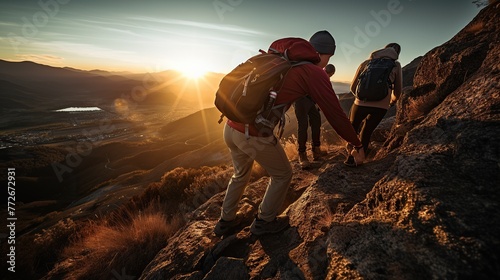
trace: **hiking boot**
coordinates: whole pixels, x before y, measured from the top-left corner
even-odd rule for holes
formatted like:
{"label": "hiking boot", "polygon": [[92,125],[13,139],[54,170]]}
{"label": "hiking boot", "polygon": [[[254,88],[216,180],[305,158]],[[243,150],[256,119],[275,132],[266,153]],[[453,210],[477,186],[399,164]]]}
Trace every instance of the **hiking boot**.
{"label": "hiking boot", "polygon": [[353,156],[351,155],[349,155],[347,159],[344,162],[345,165],[351,167],[356,167],[357,165],[355,160]]}
{"label": "hiking boot", "polygon": [[289,218],[286,216],[282,216],[280,217],[276,217],[273,221],[267,222],[263,220],[256,218],[253,222],[249,231],[253,234],[258,236],[266,234],[277,233],[289,227]]}
{"label": "hiking boot", "polygon": [[316,161],[318,161],[322,159],[322,157],[326,155],[327,153],[320,148],[319,146],[316,146],[312,148],[313,155],[313,159]]}
{"label": "hiking boot", "polygon": [[219,220],[214,228],[214,232],[216,236],[222,236],[228,233],[229,232],[241,223],[241,219],[238,215],[234,220],[228,221],[226,221],[222,219]]}
{"label": "hiking boot", "polygon": [[306,169],[310,167],[310,163],[308,158],[306,152],[299,152],[299,163],[302,169]]}

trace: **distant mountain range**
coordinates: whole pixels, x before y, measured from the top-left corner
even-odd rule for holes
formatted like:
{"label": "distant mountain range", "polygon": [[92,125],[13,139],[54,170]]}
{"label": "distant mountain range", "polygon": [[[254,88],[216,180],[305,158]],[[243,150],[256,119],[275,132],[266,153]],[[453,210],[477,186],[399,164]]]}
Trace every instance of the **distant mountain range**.
{"label": "distant mountain range", "polygon": [[137,103],[134,105],[171,105],[175,103],[184,102],[206,106],[208,102],[212,103],[215,90],[223,74],[209,74],[202,80],[198,84],[184,77],[176,71],[166,71],[162,72],[137,74],[122,72],[109,72],[98,70],[87,71],[71,68],[62,68],[43,65],[28,61],[20,62],[12,62],[0,60],[0,109],[15,109],[48,110],[71,106],[91,106],[112,107],[115,100],[122,98]]}

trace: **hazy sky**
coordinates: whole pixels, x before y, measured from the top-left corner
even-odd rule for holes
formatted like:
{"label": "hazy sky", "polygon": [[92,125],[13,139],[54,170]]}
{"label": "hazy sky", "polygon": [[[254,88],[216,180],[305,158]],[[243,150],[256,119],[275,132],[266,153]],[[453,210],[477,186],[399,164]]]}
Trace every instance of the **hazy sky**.
{"label": "hazy sky", "polygon": [[337,51],[330,61],[338,68],[333,80],[340,81],[350,81],[359,63],[368,57],[370,52],[392,42],[399,42],[402,46],[400,61],[403,66],[416,57],[447,41],[467,24],[480,11],[470,0],[447,1],[413,0],[330,1],[234,0],[98,0],[0,0],[0,59],[15,61],[29,60],[56,66],[67,66],[84,69],[129,70],[142,72],[169,69],[187,70],[193,68],[226,73],[248,57],[257,53],[258,49],[267,49],[271,42],[281,37],[301,37],[307,39],[317,30],[329,30],[336,39]]}

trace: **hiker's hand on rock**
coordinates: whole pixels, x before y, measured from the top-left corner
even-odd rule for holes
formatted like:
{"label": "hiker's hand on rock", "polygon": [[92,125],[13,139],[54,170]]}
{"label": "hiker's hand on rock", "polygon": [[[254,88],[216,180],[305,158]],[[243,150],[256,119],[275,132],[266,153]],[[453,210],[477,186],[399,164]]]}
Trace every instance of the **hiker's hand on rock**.
{"label": "hiker's hand on rock", "polygon": [[359,147],[361,148],[356,148],[352,149],[351,154],[353,156],[356,163],[356,165],[362,165],[365,160],[365,155],[363,147]]}
{"label": "hiker's hand on rock", "polygon": [[350,153],[351,154],[352,151],[354,146],[349,143],[347,143],[346,146],[346,150],[349,156]]}

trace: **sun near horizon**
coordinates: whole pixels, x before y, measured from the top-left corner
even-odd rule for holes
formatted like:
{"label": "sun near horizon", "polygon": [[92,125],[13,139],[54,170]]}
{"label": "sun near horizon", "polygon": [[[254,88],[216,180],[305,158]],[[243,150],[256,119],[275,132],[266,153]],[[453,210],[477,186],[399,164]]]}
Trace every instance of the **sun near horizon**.
{"label": "sun near horizon", "polygon": [[188,65],[178,68],[178,72],[179,70],[183,76],[187,78],[192,80],[196,80],[204,77],[209,71],[204,68],[194,65]]}

